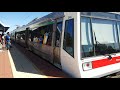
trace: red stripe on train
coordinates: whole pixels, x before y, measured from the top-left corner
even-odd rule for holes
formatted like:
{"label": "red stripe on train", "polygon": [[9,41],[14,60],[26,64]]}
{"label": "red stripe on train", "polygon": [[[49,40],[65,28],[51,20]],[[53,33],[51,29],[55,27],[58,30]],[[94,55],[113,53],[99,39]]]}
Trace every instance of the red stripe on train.
{"label": "red stripe on train", "polygon": [[92,65],[93,69],[105,66],[113,64],[118,63],[120,62],[120,56],[116,57],[114,57],[110,60],[106,58],[107,59],[95,60],[97,61],[92,61]]}

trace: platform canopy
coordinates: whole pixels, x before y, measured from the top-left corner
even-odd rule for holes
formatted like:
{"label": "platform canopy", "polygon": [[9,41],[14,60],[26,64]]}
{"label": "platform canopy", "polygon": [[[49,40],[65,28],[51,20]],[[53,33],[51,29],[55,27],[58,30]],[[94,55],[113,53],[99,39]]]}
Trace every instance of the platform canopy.
{"label": "platform canopy", "polygon": [[6,32],[9,28],[9,26],[4,24],[0,21],[0,32]]}

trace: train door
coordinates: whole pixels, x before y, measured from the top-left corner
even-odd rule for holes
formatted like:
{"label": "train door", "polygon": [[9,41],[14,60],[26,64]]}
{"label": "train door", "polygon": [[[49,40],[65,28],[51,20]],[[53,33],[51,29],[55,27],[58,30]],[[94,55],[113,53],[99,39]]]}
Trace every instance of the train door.
{"label": "train door", "polygon": [[62,22],[57,23],[56,21],[55,27],[56,31],[55,29],[55,40],[53,52],[54,59],[53,57],[54,60],[53,61],[54,65],[58,67],[59,68],[61,68],[60,53],[61,41],[62,27]]}

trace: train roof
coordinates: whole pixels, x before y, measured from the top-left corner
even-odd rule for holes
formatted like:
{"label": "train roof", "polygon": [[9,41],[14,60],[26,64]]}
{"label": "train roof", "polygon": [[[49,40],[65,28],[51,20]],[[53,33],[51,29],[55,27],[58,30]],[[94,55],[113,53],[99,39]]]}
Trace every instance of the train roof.
{"label": "train roof", "polygon": [[[20,27],[17,29],[14,30],[18,31],[22,31],[26,28],[35,24],[40,23],[46,21],[50,19],[52,20],[56,18],[63,17],[64,16],[64,12],[53,12],[49,14],[42,17],[33,19],[32,21],[25,25]],[[107,12],[107,13],[120,14],[120,12]]]}
{"label": "train roof", "polygon": [[25,25],[24,25],[20,27],[15,29],[15,30],[12,31],[16,31],[17,32],[26,30],[27,26]]}
{"label": "train roof", "polygon": [[59,17],[63,17],[64,16],[64,12],[53,12],[49,14],[40,18],[36,18],[26,25],[36,24],[34,23],[45,21],[49,19],[54,19]]}
{"label": "train roof", "polygon": [[50,19],[52,20],[57,18],[62,17],[64,16],[64,12],[53,12],[45,16],[38,18],[33,19],[32,21],[27,24],[16,29],[15,30],[16,32],[23,31],[28,27],[32,25],[46,21]]}
{"label": "train roof", "polygon": [[120,12],[107,12],[110,13],[115,14],[119,14],[120,16]]}

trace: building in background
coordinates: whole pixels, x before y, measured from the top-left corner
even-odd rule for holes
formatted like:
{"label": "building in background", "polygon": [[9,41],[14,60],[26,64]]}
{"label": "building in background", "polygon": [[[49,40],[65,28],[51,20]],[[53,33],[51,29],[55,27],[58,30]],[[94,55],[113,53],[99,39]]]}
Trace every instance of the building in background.
{"label": "building in background", "polygon": [[5,33],[9,28],[9,26],[4,24],[0,21],[0,34]]}

